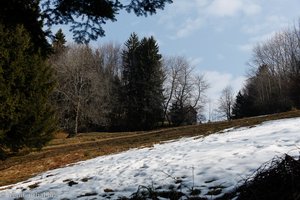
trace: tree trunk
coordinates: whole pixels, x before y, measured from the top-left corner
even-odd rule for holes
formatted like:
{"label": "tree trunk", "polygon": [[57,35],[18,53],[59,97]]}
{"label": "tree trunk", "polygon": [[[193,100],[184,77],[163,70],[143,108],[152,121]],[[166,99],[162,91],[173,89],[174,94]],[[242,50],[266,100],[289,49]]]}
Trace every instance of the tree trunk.
{"label": "tree trunk", "polygon": [[78,100],[76,107],[75,123],[74,131],[74,135],[77,135],[78,131],[78,126],[79,116],[80,104],[80,100]]}

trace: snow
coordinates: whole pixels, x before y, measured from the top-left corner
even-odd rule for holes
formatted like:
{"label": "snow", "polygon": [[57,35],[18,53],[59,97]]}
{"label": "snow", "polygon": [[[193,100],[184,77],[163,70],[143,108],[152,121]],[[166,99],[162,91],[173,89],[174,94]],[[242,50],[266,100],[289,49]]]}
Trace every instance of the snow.
{"label": "snow", "polygon": [[[197,188],[201,190],[201,196],[208,197],[213,199],[235,188],[238,183],[247,176],[252,175],[255,170],[262,164],[277,155],[280,156],[285,153],[287,153],[292,156],[298,156],[300,143],[300,118],[294,118],[267,122],[253,127],[235,128],[228,129],[221,132],[204,137],[183,138],[178,140],[155,145],[150,148],[134,149],[118,154],[98,157],[90,160],[81,162],[62,168],[43,173],[26,181],[15,184],[9,189],[0,190],[0,199],[9,200],[19,197],[26,199],[103,199],[109,198],[114,199],[124,196],[128,197],[137,190],[140,185],[157,188],[161,185],[161,190],[167,189],[173,186],[178,187],[180,184],[185,192],[192,188]],[[222,188],[221,194],[215,196],[206,195],[212,187]],[[34,183],[38,187],[30,189]],[[179,179],[183,181],[180,183],[175,181]]]}

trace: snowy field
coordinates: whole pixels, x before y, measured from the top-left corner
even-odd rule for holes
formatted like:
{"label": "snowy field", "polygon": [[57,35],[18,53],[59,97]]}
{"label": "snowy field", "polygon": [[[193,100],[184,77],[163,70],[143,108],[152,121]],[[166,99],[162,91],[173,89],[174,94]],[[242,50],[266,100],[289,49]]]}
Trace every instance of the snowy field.
{"label": "snowy field", "polygon": [[9,189],[0,191],[0,200],[20,198],[29,199],[116,199],[121,196],[128,196],[137,191],[139,185],[147,186],[163,190],[174,187],[183,186],[183,191],[193,187],[201,190],[201,196],[213,199],[217,196],[207,195],[210,190],[218,188],[221,193],[218,196],[233,189],[245,176],[250,175],[263,163],[270,160],[276,155],[281,155],[285,153],[294,156],[299,156],[300,138],[300,118],[296,118],[268,122],[252,127],[232,129],[225,130],[220,133],[204,137],[185,138],[178,140],[156,145],[152,148],[134,149],[118,154],[98,157],[87,161],[80,162],[70,166],[46,172],[28,180],[14,185]]}

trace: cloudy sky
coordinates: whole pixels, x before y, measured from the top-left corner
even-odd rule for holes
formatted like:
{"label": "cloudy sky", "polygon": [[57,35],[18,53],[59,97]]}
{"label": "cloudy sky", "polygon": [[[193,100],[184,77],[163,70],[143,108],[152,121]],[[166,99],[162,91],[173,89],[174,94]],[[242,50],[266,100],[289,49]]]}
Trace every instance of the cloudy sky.
{"label": "cloudy sky", "polygon": [[207,79],[211,86],[208,96],[213,99],[217,98],[220,92],[225,86],[230,85],[237,91],[241,88],[248,68],[246,63],[251,57],[252,46],[267,39],[277,32],[296,23],[300,16],[299,7],[300,9],[300,0],[172,0],[175,2],[167,6],[164,11],[159,11],[156,15],[148,17],[137,17],[133,14],[121,13],[117,17],[117,22],[108,22],[104,27],[107,36],[92,44],[95,45],[111,41],[123,44],[128,38],[132,32],[136,32],[140,37],[153,35],[159,43],[161,53],[164,55],[176,55],[185,56],[196,68],[198,72],[205,74]]}

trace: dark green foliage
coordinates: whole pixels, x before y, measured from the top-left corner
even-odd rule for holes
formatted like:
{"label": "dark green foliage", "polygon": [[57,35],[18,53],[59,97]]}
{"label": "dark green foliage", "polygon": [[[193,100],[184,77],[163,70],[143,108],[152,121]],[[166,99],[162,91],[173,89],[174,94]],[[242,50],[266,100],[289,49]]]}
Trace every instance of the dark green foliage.
{"label": "dark green foliage", "polygon": [[116,21],[116,16],[123,8],[128,12],[132,11],[138,16],[146,16],[149,14],[155,14],[158,9],[163,9],[167,3],[172,3],[172,0],[132,0],[125,4],[121,3],[120,1],[106,0],[45,0],[42,4],[42,10],[41,15],[44,19],[47,26],[51,27],[52,25],[63,24],[72,24],[70,29],[73,33],[74,38],[76,42],[83,42],[85,43],[91,40],[96,40],[100,36],[104,36],[104,31],[102,27],[108,20],[112,21]]}
{"label": "dark green foliage", "polygon": [[[74,38],[76,42],[88,42],[91,40],[95,40],[100,36],[104,36],[104,31],[102,27],[108,20],[116,21],[116,16],[123,8],[128,12],[133,11],[138,16],[146,16],[149,14],[155,14],[158,9],[163,9],[167,3],[172,3],[172,0],[132,0],[125,4],[118,1],[108,0],[29,0],[2,0],[0,3],[0,18],[5,26],[12,28],[16,27],[17,24],[22,24],[29,33],[35,46],[37,49],[41,48],[43,55],[47,55],[50,51],[50,46],[46,39],[47,36],[51,36],[50,28],[54,25],[63,24],[70,24],[71,26],[70,30],[73,34]],[[49,29],[47,30],[43,29],[43,25],[46,25]]]}
{"label": "dark green foliage", "polygon": [[[299,49],[300,41],[300,26],[294,26],[293,28],[284,30],[278,33],[268,40],[256,46],[253,50],[252,58],[250,61],[250,65],[256,67],[252,71],[246,84],[243,91],[243,96],[244,106],[240,106],[242,102],[236,102],[235,117],[251,116],[258,115],[270,114],[287,111],[296,108],[300,108],[300,47]],[[241,100],[240,96],[237,100]]]}
{"label": "dark green foliage", "polygon": [[237,118],[241,118],[246,116],[245,111],[246,101],[246,97],[240,92],[242,91],[239,91],[236,97],[235,102],[233,106],[232,113],[232,118],[239,119]]}
{"label": "dark green foliage", "polygon": [[125,126],[124,119],[123,111],[124,111],[123,105],[122,101],[123,97],[121,82],[120,78],[118,76],[114,76],[112,82],[112,89],[111,87],[113,97],[110,99],[111,109],[108,115],[109,123],[109,129],[112,130],[120,130]]}
{"label": "dark green foliage", "polygon": [[197,121],[197,111],[191,106],[186,106],[181,103],[179,102],[181,101],[177,101],[172,104],[169,115],[170,115],[171,121],[174,126],[187,125],[191,125],[196,123]]}
{"label": "dark green foliage", "polygon": [[294,77],[291,81],[291,87],[289,89],[290,93],[290,97],[293,103],[293,106],[298,109],[300,109],[300,91],[299,93],[300,89],[300,73],[299,75]]}
{"label": "dark green foliage", "polygon": [[138,48],[139,53],[138,57],[139,59],[141,70],[137,86],[140,91],[143,108],[143,114],[142,118],[144,128],[149,129],[154,128],[161,120],[163,116],[163,104],[164,100],[163,93],[163,75],[161,63],[161,56],[159,53],[159,49],[157,44],[154,38],[150,37],[151,38],[143,38],[140,45],[139,50]]}
{"label": "dark green foliage", "polygon": [[286,84],[280,88],[278,84],[276,79],[270,74],[268,65],[262,65],[257,69],[255,74],[247,80],[246,84],[242,90],[237,94],[235,103],[234,103],[232,112],[233,118],[238,118],[270,114],[287,111],[291,109],[292,105],[291,101],[288,96],[289,86],[290,85]]}
{"label": "dark green foliage", "polygon": [[300,109],[300,61],[296,61],[297,64],[295,68],[291,74],[290,79],[289,96],[291,100],[293,103],[293,107]]}
{"label": "dark green foliage", "polygon": [[51,78],[52,74],[49,67],[45,63],[39,53],[36,53],[35,49],[32,45],[30,37],[23,27],[19,25],[16,29],[5,28],[1,24],[0,29],[0,116],[0,148],[5,149],[9,149],[13,151],[17,151],[21,148],[25,147],[34,148],[41,148],[51,137],[51,133],[55,130],[53,112],[48,102],[49,96],[54,86],[54,83]]}
{"label": "dark green foliage", "polygon": [[132,34],[126,44],[126,48],[123,52],[123,72],[122,70],[123,98],[126,124],[130,130],[142,130],[154,128],[161,120],[163,116],[163,103],[164,99],[162,94],[163,74],[161,64],[161,56],[159,53],[158,47],[153,37],[145,38],[140,41],[139,40],[136,34]]}
{"label": "dark green foliage", "polygon": [[240,90],[238,94],[237,94],[235,102],[233,106],[232,113],[232,118],[235,119],[246,117],[254,116],[258,113],[257,112],[254,107],[254,97],[249,95],[245,89],[242,93]]}
{"label": "dark green foliage", "polygon": [[182,106],[177,102],[176,102],[172,104],[170,111],[170,115],[171,121],[174,126],[178,126],[182,124],[185,120],[185,112],[186,112],[184,107]]}
{"label": "dark green foliage", "polygon": [[55,35],[52,43],[52,47],[54,52],[54,54],[58,54],[62,52],[64,49],[65,51],[66,45],[65,47],[66,41],[65,36],[62,31],[62,29],[59,29]]}
{"label": "dark green foliage", "polygon": [[135,125],[139,123],[136,120],[141,117],[139,115],[139,110],[140,105],[138,105],[137,95],[138,91],[137,84],[138,74],[137,70],[139,69],[138,65],[137,50],[140,44],[138,36],[136,34],[132,34],[128,40],[125,44],[126,48],[123,52],[122,59],[123,59],[122,78],[122,100],[124,107],[124,115],[127,127],[128,128],[134,129]]}
{"label": "dark green foliage", "polygon": [[41,50],[42,55],[45,56],[49,53],[51,48],[49,44],[46,39],[47,31],[43,31],[43,23],[41,19],[41,12],[39,6],[40,0],[2,0],[0,3],[0,23],[9,28],[12,29],[16,28],[17,25],[23,25],[28,32],[31,37],[31,40],[36,51]]}
{"label": "dark green foliage", "polygon": [[[50,30],[51,26],[62,24],[70,24],[75,41],[81,43],[86,43],[91,40],[95,40],[100,36],[104,36],[104,31],[101,26],[109,20],[115,21],[117,13],[124,8],[128,12],[132,11],[138,16],[152,14],[156,13],[157,9],[163,9],[167,3],[172,3],[172,0],[132,0],[123,5],[120,1],[106,0],[27,0],[22,1],[18,0],[5,0],[0,2],[0,22],[7,29],[13,30],[20,24],[27,33],[23,42],[29,42],[20,45],[28,45],[28,47],[20,48],[8,39],[6,43],[1,43],[1,78],[1,104],[12,107],[6,111],[6,107],[1,107],[1,120],[6,120],[3,124],[0,130],[1,149],[5,138],[5,143],[13,145],[8,148],[17,150],[23,146],[42,146],[42,144],[37,145],[37,139],[30,139],[34,145],[23,142],[28,140],[18,136],[20,132],[31,126],[30,134],[36,133],[40,130],[47,129],[47,120],[51,120],[52,112],[48,111],[48,106],[45,106],[46,100],[49,96],[52,85],[51,80],[53,80],[49,71],[43,62],[51,53],[51,47],[47,40],[47,36],[54,40],[53,44],[55,53],[65,44],[65,38],[60,30],[54,37]],[[27,118],[15,113],[24,113],[29,112]],[[14,60],[18,60],[17,67],[11,64]],[[31,116],[30,112],[36,112],[39,110],[39,114]],[[17,136],[20,141],[18,142],[11,143]],[[34,123],[38,123],[41,127],[36,129]],[[48,88],[41,83],[48,81]],[[11,78],[10,83],[5,82],[7,77]],[[20,122],[29,124],[20,127]],[[44,136],[40,135],[40,141],[43,141]],[[9,124],[10,119],[16,123]],[[19,56],[21,50],[25,51]],[[6,76],[11,73],[12,77]],[[10,84],[12,87],[5,87]],[[8,66],[5,70],[3,66]],[[23,105],[18,105],[21,101]],[[7,134],[11,130],[8,138]],[[44,24],[49,30],[45,29]],[[45,117],[46,112],[49,116]],[[14,34],[13,31],[9,34]],[[16,57],[10,58],[15,55]]]}

